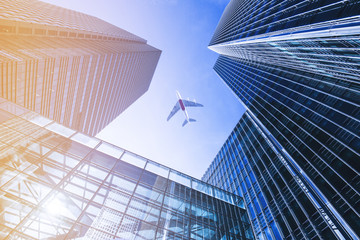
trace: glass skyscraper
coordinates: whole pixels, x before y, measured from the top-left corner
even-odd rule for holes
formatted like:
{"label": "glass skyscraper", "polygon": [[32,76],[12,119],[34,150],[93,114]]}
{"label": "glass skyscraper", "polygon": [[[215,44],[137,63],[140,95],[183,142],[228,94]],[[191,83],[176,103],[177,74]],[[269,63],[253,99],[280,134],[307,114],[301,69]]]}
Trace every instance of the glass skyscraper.
{"label": "glass skyscraper", "polygon": [[242,197],[230,193],[188,176],[100,140],[63,126],[36,113],[12,103],[4,99],[0,100],[0,239],[7,239],[137,239],[242,239],[247,240],[254,239],[249,221],[244,206]]}
{"label": "glass skyscraper", "polygon": [[[258,239],[316,239],[320,237],[327,239],[336,239],[343,235],[340,230],[345,225],[336,225],[331,219],[328,212],[318,203],[325,200],[310,192],[305,181],[309,179],[305,173],[301,172],[295,161],[288,156],[287,152],[274,142],[266,129],[250,112],[246,112],[233,131],[203,177],[203,180],[239,195],[244,198],[254,231]],[[312,187],[319,191],[313,183]]]}
{"label": "glass skyscraper", "polygon": [[139,97],[147,91],[162,51],[148,45],[145,40],[128,32],[95,17],[35,0],[5,0],[0,2],[0,74],[1,78],[0,91],[0,96],[69,127],[94,136],[114,119]]}
{"label": "glass skyscraper", "polygon": [[209,48],[221,54],[214,67],[215,71],[247,108],[247,112],[240,121],[202,179],[244,196],[256,235],[260,239],[358,239],[360,235],[360,85],[359,77],[360,73],[360,1],[282,1],[276,0],[270,1],[232,0],[227,6],[210,43]]}
{"label": "glass skyscraper", "polygon": [[34,0],[0,1],[0,184],[0,239],[45,239],[49,240],[72,239],[86,240],[123,239],[161,239],[224,240],[237,239],[250,240],[254,237],[242,197],[235,195],[93,137],[97,133],[147,90],[161,52],[147,44],[145,40],[94,17]]}

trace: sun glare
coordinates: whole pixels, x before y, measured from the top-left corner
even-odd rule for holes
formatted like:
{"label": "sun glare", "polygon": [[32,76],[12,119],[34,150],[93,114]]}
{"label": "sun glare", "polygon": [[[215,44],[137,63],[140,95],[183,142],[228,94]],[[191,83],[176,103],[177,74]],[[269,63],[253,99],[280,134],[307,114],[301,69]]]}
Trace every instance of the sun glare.
{"label": "sun glare", "polygon": [[47,212],[52,215],[63,215],[68,212],[68,211],[62,202],[57,198],[53,198],[47,205],[46,203],[46,208],[45,206]]}

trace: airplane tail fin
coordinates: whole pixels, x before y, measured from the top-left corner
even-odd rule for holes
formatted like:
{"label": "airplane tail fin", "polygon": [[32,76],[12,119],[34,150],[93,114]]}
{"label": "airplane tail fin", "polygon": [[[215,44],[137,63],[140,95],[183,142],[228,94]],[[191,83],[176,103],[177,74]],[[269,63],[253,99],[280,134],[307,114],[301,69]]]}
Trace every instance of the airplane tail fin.
{"label": "airplane tail fin", "polygon": [[196,120],[191,118],[189,118],[189,121],[186,119],[184,121],[182,125],[183,128],[188,122],[197,122],[196,121]]}

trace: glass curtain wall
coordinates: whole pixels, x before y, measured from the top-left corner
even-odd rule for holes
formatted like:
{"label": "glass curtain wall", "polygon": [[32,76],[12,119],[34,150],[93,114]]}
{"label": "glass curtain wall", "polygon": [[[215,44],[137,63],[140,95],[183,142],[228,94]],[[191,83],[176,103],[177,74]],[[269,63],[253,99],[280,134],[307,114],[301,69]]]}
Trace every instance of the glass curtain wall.
{"label": "glass curtain wall", "polygon": [[[360,84],[359,80],[360,70],[359,60],[360,46],[360,2],[335,0],[327,1],[318,1],[296,0],[291,1],[271,0],[232,0],[226,8],[210,43],[209,48],[220,54],[214,67],[215,71],[246,107],[250,116],[255,120],[271,144],[275,146],[288,166],[294,171],[292,179],[303,184],[303,189],[307,192],[306,197],[297,199],[303,205],[312,200],[310,195],[315,198],[316,211],[322,216],[314,226],[327,225],[337,239],[358,239],[360,235],[360,137]],[[297,206],[289,204],[289,216],[294,217],[295,221],[287,220],[286,224],[279,224],[280,230],[286,237],[295,232],[304,217],[296,214],[301,212]],[[260,154],[263,146],[260,144],[253,148],[254,153]],[[306,235],[311,229],[301,225],[300,230]],[[282,205],[282,198],[276,196],[275,201]],[[257,139],[253,139],[251,145],[255,145]],[[277,156],[273,156],[272,161],[277,161]],[[273,206],[272,212],[276,212],[277,207]],[[327,238],[325,232],[319,234]],[[273,199],[266,196],[269,202]],[[277,176],[275,172],[269,176]],[[259,178],[266,173],[260,173]]]}
{"label": "glass curtain wall", "polygon": [[166,167],[100,140],[75,131],[7,101],[0,99],[0,239],[151,239],[253,239],[252,230],[244,206],[242,198]]}

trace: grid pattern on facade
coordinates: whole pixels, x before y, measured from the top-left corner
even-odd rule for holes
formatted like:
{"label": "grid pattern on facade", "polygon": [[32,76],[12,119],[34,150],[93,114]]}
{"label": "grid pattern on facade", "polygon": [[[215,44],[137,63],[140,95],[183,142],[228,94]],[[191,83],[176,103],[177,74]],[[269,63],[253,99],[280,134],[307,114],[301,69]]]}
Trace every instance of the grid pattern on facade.
{"label": "grid pattern on facade", "polygon": [[0,88],[1,96],[29,109],[55,120],[65,125],[92,135],[97,133],[122,112],[148,89],[160,52],[156,49],[144,44],[125,43],[94,40],[61,39],[47,38],[31,38],[18,36],[10,38],[1,38],[0,43],[7,55],[0,53],[0,73],[3,83]]}
{"label": "grid pattern on facade", "polygon": [[[152,78],[161,53],[161,51],[146,44],[146,41],[99,19],[80,13],[33,0],[15,1],[13,5],[8,1],[0,2],[0,9],[4,10],[0,14],[0,75],[1,79],[0,96],[56,121],[64,125],[94,136],[148,90]],[[32,22],[38,16],[37,22],[49,33],[51,26],[56,28],[56,34],[36,34],[37,25]],[[29,24],[32,28],[29,33],[22,33],[19,29],[26,29]],[[85,34],[84,30],[94,34],[106,34],[100,37]],[[61,35],[60,31],[71,31],[77,36],[70,36],[70,33]],[[44,11],[48,13],[39,14]]]}
{"label": "grid pattern on facade", "polygon": [[1,152],[0,205],[0,235],[2,239],[174,239],[253,239],[252,230],[244,207],[242,198],[185,175],[102,141],[65,127],[55,122],[5,100],[0,98],[0,148]]}
{"label": "grid pattern on facade", "polygon": [[[237,60],[221,57],[215,69],[222,69],[217,72],[228,84],[239,97],[260,120],[287,151],[292,156],[296,159],[301,169],[305,171],[313,182],[317,185],[321,192],[354,229],[358,229],[358,218],[357,208],[359,196],[358,184],[360,180],[357,159],[359,159],[359,149],[356,144],[359,140],[358,128],[359,122],[356,118],[359,112],[359,106],[331,96],[331,92],[336,92],[337,85],[333,85],[330,89],[320,87],[325,85],[324,81],[313,84],[307,79],[303,78],[298,80],[307,82],[308,86],[301,85],[287,77],[289,73],[296,73],[290,76],[305,74],[299,70],[274,68],[265,66],[254,66],[250,64],[240,64]],[[339,106],[344,102],[349,105],[348,110],[344,107],[335,112],[333,105]],[[316,99],[327,99],[326,104]],[[345,111],[349,110],[349,114],[340,113],[340,110]],[[322,93],[324,89],[328,91],[327,95]],[[308,94],[307,98],[299,94]],[[320,78],[313,73],[315,79]],[[221,64],[224,59],[227,64]],[[348,91],[357,94],[352,89]],[[281,83],[275,85],[274,82]]]}
{"label": "grid pattern on facade", "polygon": [[[210,43],[209,48],[221,54],[214,67],[215,71],[238,97],[261,127],[273,145],[278,148],[286,162],[293,167],[294,174],[291,179],[301,182],[306,190],[315,198],[316,204],[321,207],[316,210],[321,216],[326,215],[330,221],[321,217],[317,226],[324,224],[329,226],[339,239],[357,239],[360,234],[360,170],[359,166],[360,152],[360,112],[359,51],[360,47],[359,36],[360,32],[359,1],[251,1],[240,1],[232,0],[228,5]],[[282,225],[279,220],[278,226],[283,235],[287,236],[290,229],[296,231],[298,224]],[[300,218],[301,212],[296,205],[288,205],[291,217]],[[307,233],[311,228],[299,227],[300,232]],[[269,177],[260,172],[256,179]],[[306,198],[299,200],[299,204],[307,205]],[[259,144],[253,152],[262,152]],[[253,224],[256,230],[260,224],[255,220]],[[273,213],[278,208],[274,205],[270,207]],[[278,197],[279,204],[287,203]],[[277,172],[271,172],[271,178]],[[341,237],[335,230],[341,231]],[[230,189],[225,184],[223,189]],[[290,189],[295,191],[295,184]]]}
{"label": "grid pattern on facade", "polygon": [[[319,207],[317,199],[310,193],[300,178],[289,164],[287,164],[282,155],[269,140],[267,136],[261,130],[249,113],[245,113],[235,128],[212,164],[204,175],[203,180],[225,189],[230,189],[235,193],[243,195],[246,203],[253,227],[259,239],[315,239],[319,237],[327,239],[335,239],[339,233],[335,226],[326,223],[328,218]],[[279,234],[277,224],[280,228],[282,236]],[[269,228],[273,234],[270,234]]]}
{"label": "grid pattern on facade", "polygon": [[68,38],[100,39],[105,40],[134,41],[132,42],[146,43],[146,40],[139,37],[100,19],[89,15],[36,0],[4,0],[0,2],[1,15],[0,13],[0,34],[32,35],[53,37]]}
{"label": "grid pattern on facade", "polygon": [[[339,0],[323,1],[291,0],[292,1],[270,0],[248,0],[244,1],[238,0],[231,0],[223,14],[214,33],[209,45],[214,45],[248,38],[265,37],[269,35],[281,35],[292,34],[300,32],[303,33],[313,31],[317,28],[321,30],[328,29],[333,29],[339,19],[353,19],[358,21],[359,9],[360,3],[356,0],[343,1]],[[348,25],[352,25],[350,22]]]}
{"label": "grid pattern on facade", "polygon": [[359,35],[350,35],[354,33],[359,34],[360,26],[353,31],[349,29],[337,33],[339,34],[345,32],[347,36],[335,36],[336,32],[332,33],[333,36],[305,38],[304,37],[297,39],[292,34],[292,39],[286,40],[278,38],[279,40],[273,39],[270,41],[264,41],[260,42],[256,41],[243,42],[240,44],[233,44],[225,46],[216,46],[210,48],[225,56],[229,56],[247,60],[253,62],[269,64],[276,66],[281,66],[287,68],[295,68],[307,72],[315,72],[326,77],[340,78],[339,84],[344,87],[352,89],[359,89],[357,80],[360,73],[359,56]]}

